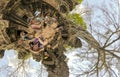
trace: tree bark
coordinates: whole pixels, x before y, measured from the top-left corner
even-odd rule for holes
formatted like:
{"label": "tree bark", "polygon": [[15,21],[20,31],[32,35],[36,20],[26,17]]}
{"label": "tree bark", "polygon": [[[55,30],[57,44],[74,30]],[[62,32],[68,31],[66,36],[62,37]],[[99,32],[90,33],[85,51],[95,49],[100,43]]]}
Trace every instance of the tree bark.
{"label": "tree bark", "polygon": [[65,55],[64,55],[57,59],[58,63],[55,65],[45,65],[47,69],[48,73],[48,77],[69,77],[69,69],[66,62],[64,61]]}
{"label": "tree bark", "polygon": [[[49,77],[69,77],[69,70],[66,60],[65,62],[66,57],[63,53],[63,52],[56,50],[57,51],[52,50],[54,51],[50,50],[49,51],[47,50],[48,53],[50,57],[46,59],[44,59],[44,56],[42,52],[39,56],[38,54],[38,57],[37,57],[36,56],[35,54],[33,57],[36,57],[37,61],[38,61],[42,60],[42,64],[47,68],[48,76]],[[40,60],[39,58],[38,60],[37,58],[39,57],[41,56]],[[51,53],[52,52],[54,53]]]}

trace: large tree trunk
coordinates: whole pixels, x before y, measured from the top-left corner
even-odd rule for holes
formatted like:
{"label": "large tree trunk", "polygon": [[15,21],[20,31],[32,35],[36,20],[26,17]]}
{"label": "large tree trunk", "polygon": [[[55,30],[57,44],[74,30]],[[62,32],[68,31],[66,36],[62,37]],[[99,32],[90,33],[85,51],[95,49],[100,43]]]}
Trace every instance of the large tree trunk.
{"label": "large tree trunk", "polygon": [[69,70],[67,65],[68,64],[64,62],[63,59],[59,59],[59,64],[57,66],[53,66],[53,68],[50,67],[52,66],[48,67],[50,66],[46,66],[47,68],[48,73],[48,77],[69,77]]}

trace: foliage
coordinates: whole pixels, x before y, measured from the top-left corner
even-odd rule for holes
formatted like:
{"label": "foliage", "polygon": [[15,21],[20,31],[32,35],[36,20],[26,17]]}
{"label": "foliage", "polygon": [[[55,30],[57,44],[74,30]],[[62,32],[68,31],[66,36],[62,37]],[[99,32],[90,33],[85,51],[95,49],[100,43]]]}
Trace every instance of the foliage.
{"label": "foliage", "polygon": [[86,29],[87,28],[86,24],[83,19],[80,15],[81,14],[75,14],[77,13],[73,14],[68,14],[68,18],[77,24],[81,26]]}
{"label": "foliage", "polygon": [[32,54],[28,52],[24,52],[20,50],[16,50],[18,51],[18,59],[22,59],[26,60],[30,58],[32,55]]}
{"label": "foliage", "polygon": [[26,54],[24,58],[25,60],[30,58],[32,55],[33,54],[29,53],[27,54]]}
{"label": "foliage", "polygon": [[83,0],[75,0],[80,4],[81,4]]}
{"label": "foliage", "polygon": [[65,44],[63,45],[65,49],[72,49],[75,48],[70,46],[70,45]]}

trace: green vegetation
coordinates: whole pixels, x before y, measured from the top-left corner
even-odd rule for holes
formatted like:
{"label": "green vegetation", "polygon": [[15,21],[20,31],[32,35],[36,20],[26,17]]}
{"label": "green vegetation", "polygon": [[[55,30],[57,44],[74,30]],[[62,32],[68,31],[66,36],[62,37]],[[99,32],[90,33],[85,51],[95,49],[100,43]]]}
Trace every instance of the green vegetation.
{"label": "green vegetation", "polygon": [[29,53],[25,55],[24,60],[29,59],[32,55],[33,54]]}
{"label": "green vegetation", "polygon": [[17,50],[18,52],[18,59],[22,59],[26,60],[30,58],[32,55],[31,53],[25,51]]}
{"label": "green vegetation", "polygon": [[73,49],[75,47],[72,47],[66,44],[63,45],[65,49]]}
{"label": "green vegetation", "polygon": [[79,4],[84,0],[76,0]]}
{"label": "green vegetation", "polygon": [[73,14],[68,14],[68,18],[77,24],[81,26],[86,29],[87,28],[86,24],[83,19],[80,15],[81,14],[75,14],[77,13]]}

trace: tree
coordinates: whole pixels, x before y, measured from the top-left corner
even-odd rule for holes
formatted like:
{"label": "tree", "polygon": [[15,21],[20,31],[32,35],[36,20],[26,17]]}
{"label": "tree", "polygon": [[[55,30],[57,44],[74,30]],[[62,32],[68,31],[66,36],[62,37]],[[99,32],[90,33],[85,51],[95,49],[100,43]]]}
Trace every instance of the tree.
{"label": "tree", "polygon": [[[93,63],[88,63],[88,68],[85,70],[81,68],[78,69],[82,69],[77,75],[79,77],[98,77],[119,77],[119,73],[117,71],[116,73],[116,68],[119,67],[119,64],[118,65],[117,62],[119,63],[119,59],[120,59],[119,53],[120,49],[119,47],[120,37],[120,33],[119,16],[119,1],[117,0],[113,1],[113,0],[111,2],[105,1],[101,2],[102,6],[96,5],[92,6],[92,7],[87,5],[87,8],[90,9],[91,9],[92,13],[90,14],[89,15],[87,11],[87,13],[85,16],[85,20],[87,20],[89,23],[88,29],[89,33],[87,31],[85,36],[85,33],[84,35],[82,34],[86,32],[84,31],[81,35],[80,33],[82,32],[78,31],[78,35],[86,41],[87,42],[82,42],[86,45],[82,45],[81,51],[80,55],[78,55],[80,58],[81,64],[83,60],[84,61],[92,62]],[[115,7],[116,7],[116,9],[112,8]],[[86,18],[87,17],[92,17],[90,18]],[[81,9],[77,9],[77,11],[79,10]],[[107,3],[107,4],[104,3],[108,2]],[[94,18],[94,19],[92,18],[93,16]],[[118,71],[120,70],[118,69],[117,69]],[[87,2],[86,4],[88,4]],[[90,10],[86,10],[88,11]],[[89,16],[86,16],[87,15]],[[88,20],[89,19],[91,20]]]}
{"label": "tree", "polygon": [[6,53],[5,54],[3,58],[1,59],[0,60],[0,76],[3,77],[47,77],[47,75],[46,68],[40,63],[42,62],[38,62],[34,60],[33,60],[32,56],[31,58],[24,59],[26,60],[22,59],[18,59],[18,55],[17,51],[13,50],[8,50],[4,52]]}
{"label": "tree", "polygon": [[[115,30],[116,31],[111,31],[108,27],[106,31],[106,32],[108,35],[110,31],[110,35],[105,37],[103,34],[102,35],[103,38],[103,35],[106,41],[103,45],[99,42],[101,41],[96,40],[93,35],[82,26],[79,25],[86,25],[84,24],[77,24],[74,22],[68,19],[67,14],[68,12],[72,10],[76,3],[74,2],[76,1],[68,0],[64,0],[59,1],[55,0],[54,2],[45,0],[40,0],[42,1],[36,2],[32,1],[32,0],[28,2],[27,0],[16,0],[18,1],[11,0],[3,11],[3,19],[5,19],[10,21],[9,27],[6,29],[4,30],[7,30],[7,34],[3,34],[3,35],[7,35],[5,39],[4,38],[6,44],[1,46],[0,48],[3,50],[7,48],[12,48],[16,49],[20,51],[26,51],[31,52],[23,47],[17,47],[15,46],[19,36],[18,36],[20,31],[22,30],[27,31],[29,32],[26,20],[27,18],[28,17],[32,15],[33,17],[34,12],[40,8],[42,8],[38,10],[41,10],[41,14],[46,15],[44,14],[49,13],[52,17],[55,13],[55,16],[57,16],[57,20],[60,24],[58,25],[63,27],[63,29],[59,33],[55,35],[54,39],[52,39],[51,44],[53,47],[55,42],[58,44],[57,48],[53,49],[47,47],[45,48],[48,53],[49,53],[52,60],[53,61],[44,61],[43,59],[43,63],[47,68],[47,70],[49,74],[49,77],[68,77],[69,75],[67,64],[64,62],[65,57],[63,53],[64,49],[63,45],[69,45],[73,47],[81,47],[81,41],[76,37],[79,37],[85,41],[86,41],[90,48],[89,53],[92,49],[93,53],[97,53],[97,60],[92,70],[86,72],[83,74],[87,74],[88,76],[94,73],[98,74],[97,75],[97,77],[99,77],[99,71],[103,68],[101,67],[106,67],[106,68],[108,71],[109,72],[114,72],[108,70],[111,70],[108,66],[106,59],[108,55],[114,57],[119,60],[120,56],[113,52],[114,51],[119,52],[119,46],[116,51],[115,47],[114,49],[107,49],[111,44],[112,46],[114,42],[118,41],[120,37],[119,33],[119,29],[120,29],[119,25],[114,24]],[[40,61],[40,57],[36,57],[39,56],[44,56],[40,54],[33,54],[33,58],[34,57],[39,61]],[[111,20],[111,14],[109,18],[108,16],[107,19],[111,21],[113,23],[114,23],[112,18]],[[113,34],[117,35],[115,34],[118,33],[116,38],[112,39],[110,38],[115,35]],[[111,13],[106,13],[108,12],[104,10],[102,10],[105,14],[109,14]],[[17,35],[13,37],[12,37],[9,33],[10,31],[13,35]],[[77,16],[79,15],[75,15],[76,18],[80,18],[81,21],[81,18]],[[10,30],[14,30],[17,29],[17,31],[12,31]],[[98,32],[97,34],[101,36],[100,32],[99,34]],[[20,14],[21,9],[23,12]],[[11,39],[9,40],[6,41],[6,39]],[[40,6],[37,5],[38,2]],[[58,41],[56,41],[54,40],[58,39]],[[7,47],[5,47],[6,45],[7,43]],[[12,8],[9,7],[12,6]],[[104,26],[105,28],[107,27],[105,26]],[[60,37],[60,39],[57,38]],[[43,57],[41,57],[42,60]],[[27,13],[26,11],[27,9]],[[49,9],[51,10],[48,10]],[[59,35],[61,36],[58,36]],[[12,42],[14,43],[11,43]],[[24,60],[24,57],[23,58]]]}

